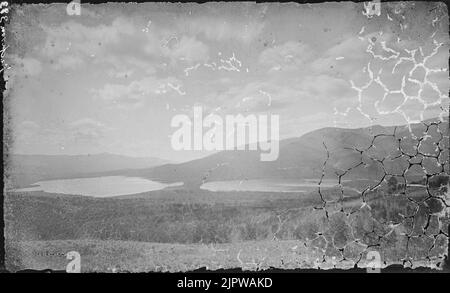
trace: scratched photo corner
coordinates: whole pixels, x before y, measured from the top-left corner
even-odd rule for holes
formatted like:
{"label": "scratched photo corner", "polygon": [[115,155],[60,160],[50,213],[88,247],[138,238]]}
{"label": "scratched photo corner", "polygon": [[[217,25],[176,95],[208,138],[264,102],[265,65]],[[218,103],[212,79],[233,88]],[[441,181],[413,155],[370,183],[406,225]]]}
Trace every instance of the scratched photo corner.
{"label": "scratched photo corner", "polygon": [[449,177],[449,21],[447,4],[440,2],[424,2],[230,3],[112,3],[90,4],[82,0],[55,4],[13,4],[1,1],[2,33],[2,75],[6,82],[3,101],[5,263],[7,271],[46,270],[73,272],[187,272],[203,268],[208,270],[237,269],[256,272],[271,269],[360,269],[376,273],[394,265],[405,269],[426,268],[433,271],[444,271],[448,250],[450,214]]}

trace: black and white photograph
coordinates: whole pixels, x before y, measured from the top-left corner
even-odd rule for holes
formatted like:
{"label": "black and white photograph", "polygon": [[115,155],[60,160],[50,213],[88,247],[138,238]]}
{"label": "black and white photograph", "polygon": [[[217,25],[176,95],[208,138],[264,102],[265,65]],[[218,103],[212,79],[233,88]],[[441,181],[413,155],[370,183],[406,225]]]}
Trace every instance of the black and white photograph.
{"label": "black and white photograph", "polygon": [[[51,270],[72,273],[123,273],[156,272],[181,273],[197,271],[238,270],[257,273],[272,270],[342,271],[356,269],[370,273],[388,271],[392,266],[414,272],[419,269],[434,272],[447,272],[450,215],[449,118],[449,20],[447,3],[439,2],[382,2],[264,3],[247,2],[163,3],[92,3],[78,0],[65,3],[1,3],[2,22],[3,130],[3,184],[4,262],[7,272]],[[271,279],[258,280],[237,279],[222,287],[271,287]],[[171,287],[214,287],[214,283],[183,280]]]}

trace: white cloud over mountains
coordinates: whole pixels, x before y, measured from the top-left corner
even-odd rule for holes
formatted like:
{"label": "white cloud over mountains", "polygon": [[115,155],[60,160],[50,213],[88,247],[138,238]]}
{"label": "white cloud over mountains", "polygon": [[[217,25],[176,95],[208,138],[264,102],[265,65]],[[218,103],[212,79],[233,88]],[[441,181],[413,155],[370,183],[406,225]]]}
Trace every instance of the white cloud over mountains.
{"label": "white cloud over mountains", "polygon": [[[448,85],[448,19],[433,24],[433,14],[421,17],[422,26],[410,30],[402,25],[417,20],[403,19],[402,24],[388,19],[385,13],[378,18],[370,20],[361,14],[362,3],[314,5],[314,9],[300,5],[225,4],[210,3],[205,5],[189,4],[126,4],[122,7],[111,5],[89,5],[82,17],[69,17],[60,11],[64,5],[56,5],[42,11],[23,6],[15,11],[21,17],[12,18],[18,45],[13,42],[5,57],[13,68],[7,71],[11,76],[11,86],[22,85],[10,93],[16,97],[14,109],[24,109],[16,122],[33,121],[49,131],[34,129],[28,122],[23,125],[28,138],[34,131],[46,144],[39,147],[39,138],[28,151],[48,148],[52,140],[55,148],[72,140],[72,152],[78,148],[89,151],[89,142],[95,150],[120,146],[120,152],[126,152],[126,145],[116,142],[121,138],[133,142],[137,146],[149,145],[148,141],[167,148],[166,156],[172,156],[167,138],[171,133],[170,120],[173,115],[192,111],[193,105],[201,105],[206,109],[220,113],[280,113],[282,133],[287,137],[325,126],[334,126],[334,121],[345,121],[349,127],[371,122],[366,113],[382,124],[384,118],[391,123],[393,114],[399,123],[404,115],[417,116],[416,111],[434,116],[447,101]],[[433,55],[410,76],[411,69],[434,51]],[[408,96],[419,98],[406,101],[395,92],[401,89]],[[29,26],[21,16],[32,20],[39,25]],[[340,15],[331,23],[330,17]]]}

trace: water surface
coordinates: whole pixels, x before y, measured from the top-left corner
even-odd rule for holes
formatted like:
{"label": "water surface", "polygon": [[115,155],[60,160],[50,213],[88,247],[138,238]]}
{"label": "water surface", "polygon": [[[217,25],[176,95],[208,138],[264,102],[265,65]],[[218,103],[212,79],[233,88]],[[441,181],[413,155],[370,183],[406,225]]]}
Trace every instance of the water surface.
{"label": "water surface", "polygon": [[158,190],[172,186],[179,186],[183,183],[177,183],[167,184],[142,178],[119,176],[104,176],[102,177],[66,179],[41,181],[35,183],[33,187],[17,189],[14,191],[42,191],[50,193],[70,194],[91,196],[98,197],[107,197],[140,193],[150,191]]}
{"label": "water surface", "polygon": [[[308,192],[313,189],[317,189],[318,187],[319,180],[313,179],[294,180],[290,179],[252,179],[250,180],[240,180],[218,181],[213,181],[202,184],[200,188],[211,191],[249,191],[272,192]],[[328,182],[327,180],[323,180],[320,187],[332,187],[336,186],[336,181]]]}

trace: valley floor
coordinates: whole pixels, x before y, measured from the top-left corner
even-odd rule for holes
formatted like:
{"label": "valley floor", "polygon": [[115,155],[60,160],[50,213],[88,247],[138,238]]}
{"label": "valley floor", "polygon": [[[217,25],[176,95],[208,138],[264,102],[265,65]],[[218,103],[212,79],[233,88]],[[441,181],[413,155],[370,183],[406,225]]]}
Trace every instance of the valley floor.
{"label": "valley floor", "polygon": [[[56,240],[52,241],[31,241],[15,242],[7,244],[6,262],[8,270],[15,271],[27,269],[40,270],[50,269],[55,270],[65,270],[70,260],[67,260],[65,254],[70,251],[76,251],[80,254],[81,272],[181,272],[204,268],[211,270],[241,268],[248,271],[263,270],[271,268],[292,269],[330,269],[334,268],[349,269],[354,267],[355,262],[351,260],[339,259],[335,257],[324,257],[323,251],[306,245],[302,242],[297,240],[281,240],[251,241],[221,244],[170,244],[129,241],[97,240]],[[439,261],[438,256],[428,259],[416,260],[413,267],[424,266],[433,268]],[[361,248],[357,251],[360,255],[358,267],[363,268],[367,266],[367,250]]]}

